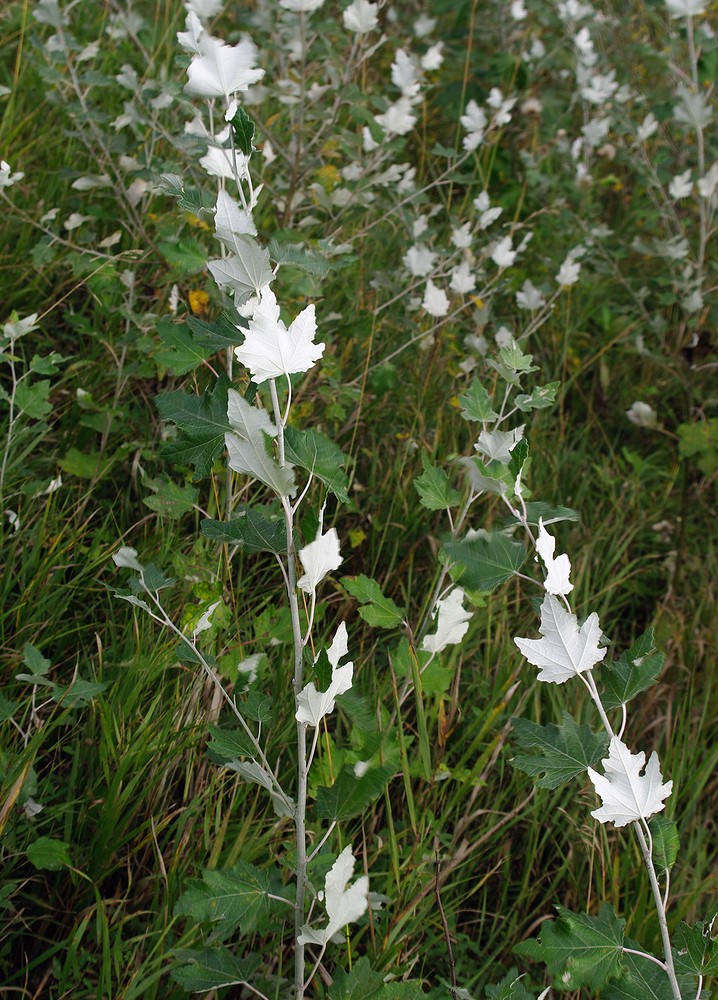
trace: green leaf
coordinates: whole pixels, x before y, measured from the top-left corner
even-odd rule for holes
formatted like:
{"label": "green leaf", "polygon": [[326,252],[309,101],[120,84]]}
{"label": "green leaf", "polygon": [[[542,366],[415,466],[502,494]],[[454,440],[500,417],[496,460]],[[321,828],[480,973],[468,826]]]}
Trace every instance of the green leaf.
{"label": "green leaf", "polygon": [[287,552],[286,528],[283,520],[271,520],[257,508],[241,505],[234,510],[230,521],[219,521],[208,519],[201,520],[201,528],[203,535],[216,541],[239,546],[243,551],[250,552],[266,551],[278,554]]}
{"label": "green leaf", "polygon": [[361,814],[367,806],[381,795],[395,771],[393,765],[386,764],[369,770],[359,778],[355,775],[353,767],[344,765],[332,786],[328,787],[321,786],[317,790],[315,813],[318,818],[338,821],[350,819]]}
{"label": "green leaf", "polygon": [[487,985],[485,989],[485,996],[486,1000],[535,1000],[534,995],[528,992],[521,981],[524,977],[520,976],[516,968],[512,968],[496,985]]}
{"label": "green leaf", "polygon": [[177,201],[178,207],[194,216],[200,217],[204,214],[210,215],[214,206],[214,196],[208,192],[194,187],[190,187],[183,190],[178,196]]}
{"label": "green leaf", "polygon": [[705,922],[699,922],[693,925],[681,922],[673,934],[673,949],[674,961],[677,974],[690,974],[696,976],[718,975],[718,938],[711,937],[710,923]]}
{"label": "green leaf", "polygon": [[512,719],[512,735],[520,750],[539,750],[534,754],[529,755],[519,754],[512,759],[513,766],[534,777],[538,788],[556,788],[592,767],[606,755],[609,739],[606,733],[594,734],[588,727],[577,724],[569,713],[564,712],[562,726],[550,724],[543,726],[522,718]]}
{"label": "green leaf", "polygon": [[618,660],[606,665],[603,675],[605,690],[602,696],[604,707],[610,709],[624,704],[654,684],[663,669],[665,658],[664,654],[655,650],[653,629],[651,628],[641,635],[629,650],[621,655]]}
{"label": "green leaf", "polygon": [[[157,244],[157,248],[162,255],[175,271],[182,275],[198,273],[206,267],[206,252],[199,243],[193,240],[181,241],[176,242],[162,241]],[[189,210],[194,211],[194,207]]]}
{"label": "green leaf", "polygon": [[[620,981],[607,984],[601,993],[604,1000],[674,1000],[673,994],[666,972],[649,959],[632,953],[625,953],[622,960],[623,974]],[[690,991],[683,989],[684,984],[679,981],[683,997],[687,1000],[695,998],[696,991],[695,984]],[[627,937],[624,941],[624,947],[645,951],[640,944]]]}
{"label": "green leaf", "polygon": [[49,375],[57,373],[59,364],[63,363],[69,359],[56,352],[50,354],[42,357],[35,355],[32,359],[30,366],[30,370],[36,373],[41,374]]}
{"label": "green leaf", "polygon": [[475,492],[488,492],[501,496],[513,496],[515,487],[515,478],[507,465],[493,459],[485,464],[479,456],[462,457],[457,462],[466,469],[470,485]]}
{"label": "green leaf", "polygon": [[485,422],[495,420],[499,414],[492,408],[492,400],[488,393],[481,385],[478,379],[474,378],[468,390],[458,398],[461,408],[461,415],[468,420]]}
{"label": "green leaf", "polygon": [[350,973],[340,969],[335,970],[331,990],[331,1000],[370,1000],[379,996],[384,984],[382,974],[373,970],[367,957],[363,957],[355,963]]}
{"label": "green leaf", "polygon": [[267,247],[270,257],[275,263],[291,265],[320,278],[324,277],[331,269],[331,265],[326,259],[318,257],[295,245],[286,243],[282,244],[272,237]]}
{"label": "green leaf", "polygon": [[157,349],[154,353],[154,357],[157,362],[178,376],[193,370],[203,363],[213,352],[199,345],[196,341],[190,327],[167,318],[161,318],[157,324],[157,330],[163,342],[163,347]]}
{"label": "green leaf", "polygon": [[201,347],[209,349],[212,353],[222,350],[233,349],[241,340],[243,336],[243,331],[231,321],[229,317],[223,315],[215,321],[205,321],[191,315],[186,315],[186,322],[192,331],[196,343]]}
{"label": "green leaf", "polygon": [[244,935],[255,931],[269,912],[271,903],[270,894],[277,895],[276,891],[270,890],[270,870],[262,870],[243,862],[238,862],[232,868],[223,870],[203,870],[202,881],[196,880],[190,882],[190,888],[182,894],[174,909],[174,916],[192,916],[196,921],[221,922],[221,935],[227,935],[239,928]]}
{"label": "green leaf", "polygon": [[84,680],[78,676],[72,683],[66,686],[56,685],[51,698],[56,702],[61,702],[64,707],[86,706],[108,686],[104,683]]}
{"label": "green leaf", "polygon": [[46,675],[51,665],[51,661],[43,656],[40,651],[35,646],[30,643],[25,643],[23,647],[23,659],[25,664],[32,673],[32,674],[41,676]]}
{"label": "green leaf", "polygon": [[201,951],[181,950],[176,953],[178,958],[190,963],[172,970],[171,977],[188,992],[205,992],[225,986],[242,985],[249,985],[261,963],[258,956],[250,955],[241,959],[225,948],[206,948]]}
{"label": "green leaf", "polygon": [[254,149],[253,140],[255,133],[255,126],[253,121],[241,105],[236,111],[230,122],[233,134],[235,147],[246,156],[250,156]]}
{"label": "green leaf", "polygon": [[24,381],[17,383],[15,397],[16,414],[21,413],[32,419],[44,419],[52,410],[52,405],[48,400],[51,384],[49,380],[42,380],[33,382]]}
{"label": "green leaf", "polygon": [[63,841],[47,837],[42,837],[29,845],[26,852],[28,859],[35,868],[41,870],[57,871],[65,867],[71,867],[72,863],[69,852],[69,845]]}
{"label": "green leaf", "polygon": [[509,470],[516,479],[522,471],[524,466],[528,459],[529,455],[529,447],[528,443],[525,439],[521,439],[514,447],[511,453],[511,457],[508,466]]}
{"label": "green leaf", "polygon": [[98,480],[107,474],[114,462],[112,457],[99,452],[83,453],[72,447],[58,463],[63,472],[86,480]]}
{"label": "green leaf", "polygon": [[651,817],[648,824],[652,836],[653,848],[652,856],[656,867],[663,870],[670,870],[675,863],[680,844],[677,824],[664,815],[658,814]]}
{"label": "green leaf", "polygon": [[584,987],[599,989],[607,983],[608,979],[619,975],[624,933],[625,920],[618,918],[612,906],[603,902],[597,917],[584,914],[576,914],[558,905],[559,919],[543,923],[539,937],[521,943],[513,949],[515,953],[527,958],[543,962],[554,979],[554,985],[563,991],[578,989]]}
{"label": "green leaf", "polygon": [[348,476],[340,469],[347,463],[347,458],[336,444],[324,435],[314,429],[298,430],[288,426],[285,430],[285,455],[289,461],[312,473],[325,484],[330,491],[343,503],[348,503]]}
{"label": "green leaf", "polygon": [[429,510],[441,510],[450,508],[458,504],[462,498],[459,492],[452,488],[447,475],[442,469],[432,466],[425,453],[422,453],[422,463],[424,470],[423,474],[414,479],[413,485],[419,494],[421,504]]}
{"label": "green leaf", "polygon": [[227,413],[229,380],[222,375],[212,390],[206,390],[199,396],[179,391],[162,394],[154,398],[161,418],[176,423],[179,432],[177,440],[166,444],[162,450],[162,456],[180,465],[195,466],[194,480],[199,480],[209,475],[215,460],[224,448],[224,435],[230,428]]}
{"label": "green leaf", "polygon": [[198,500],[199,490],[195,487],[188,485],[181,485],[163,478],[145,480],[145,484],[154,491],[153,495],[144,498],[145,505],[159,514],[176,521],[186,514],[194,511]]}
{"label": "green leaf", "polygon": [[363,605],[369,605],[369,607],[362,607],[358,610],[362,618],[373,627],[388,628],[396,627],[402,623],[404,614],[392,599],[385,597],[376,581],[363,574],[355,577],[341,577],[341,582],[345,589]]}
{"label": "green leaf", "polygon": [[561,383],[558,381],[541,386],[535,386],[530,395],[524,394],[518,394],[514,399],[514,405],[523,412],[527,412],[534,409],[546,408],[552,405],[555,401],[556,395]]}
{"label": "green leaf", "polygon": [[513,342],[509,347],[501,348],[498,355],[498,360],[489,359],[487,363],[492,368],[498,372],[507,383],[517,385],[520,381],[520,376],[538,370],[538,366],[533,365],[533,357],[523,353],[517,343]]}
{"label": "green leaf", "polygon": [[9,700],[0,692],[0,722],[6,721],[14,716],[20,703]]}
{"label": "green leaf", "polygon": [[459,564],[459,570],[455,579],[464,587],[472,590],[488,592],[493,590],[516,573],[527,557],[524,544],[515,541],[503,532],[491,532],[488,536],[448,542],[443,547],[446,554],[452,562]]}
{"label": "green leaf", "polygon": [[253,758],[256,752],[254,745],[243,729],[231,729],[209,726],[211,741],[207,747],[208,754],[214,762],[223,765],[244,757]]}

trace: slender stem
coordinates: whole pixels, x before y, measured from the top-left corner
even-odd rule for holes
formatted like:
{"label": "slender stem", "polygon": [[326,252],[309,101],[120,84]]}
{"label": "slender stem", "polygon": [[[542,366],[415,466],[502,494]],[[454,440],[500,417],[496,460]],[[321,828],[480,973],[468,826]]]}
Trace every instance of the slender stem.
{"label": "slender stem", "polygon": [[[297,740],[297,800],[294,812],[296,856],[295,939],[294,1000],[300,1000],[304,997],[305,947],[299,940],[304,923],[307,874],[307,853],[306,820],[308,763],[307,756],[307,724],[297,720],[296,728]],[[303,686],[303,655],[304,641],[301,628],[297,591],[293,527],[293,509],[288,498],[282,497],[287,539],[286,581],[292,626],[294,654],[293,688],[296,703]],[[282,416],[275,380],[271,379],[270,390],[275,420],[278,430],[277,440],[279,465],[286,465],[284,443],[284,420]]]}

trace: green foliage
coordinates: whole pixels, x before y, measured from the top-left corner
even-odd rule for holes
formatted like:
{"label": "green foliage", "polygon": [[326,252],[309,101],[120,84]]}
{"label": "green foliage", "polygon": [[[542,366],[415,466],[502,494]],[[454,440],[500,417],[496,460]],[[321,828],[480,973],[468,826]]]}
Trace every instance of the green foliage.
{"label": "green foliage", "polygon": [[348,460],[338,446],[324,435],[312,428],[301,430],[287,426],[285,433],[285,453],[288,461],[299,466],[322,481],[341,503],[348,503],[348,479],[342,468]]}
{"label": "green foliage", "polygon": [[606,665],[602,678],[604,687],[602,699],[606,708],[614,708],[627,703],[637,695],[653,685],[662,671],[665,660],[664,654],[656,652],[654,644],[654,629],[649,629],[625,652],[614,662]]}
{"label": "green foliage", "polygon": [[588,727],[577,724],[569,713],[564,712],[561,726],[551,724],[542,726],[520,717],[512,720],[512,735],[519,749],[540,751],[532,754],[518,754],[511,759],[514,766],[535,778],[537,787],[546,788],[556,788],[585,772],[588,767],[595,767],[599,760],[606,755],[609,739],[605,732],[594,734]]}
{"label": "green foliage", "polygon": [[163,449],[163,454],[167,461],[186,467],[194,467],[194,480],[201,480],[210,474],[214,462],[223,450],[225,433],[231,430],[227,416],[227,408],[229,381],[222,376],[217,382],[213,389],[207,389],[197,396],[178,390],[157,396],[155,401],[162,420],[171,421],[177,426],[177,439],[166,444]]}
{"label": "green foliage", "polygon": [[523,942],[514,948],[515,953],[524,957],[543,962],[553,977],[554,986],[566,991],[584,987],[598,989],[620,974],[625,921],[617,917],[612,906],[603,903],[597,917],[574,913],[562,907],[557,907],[558,919],[544,923],[538,938]]}
{"label": "green foliage", "polygon": [[316,807],[317,818],[335,821],[347,820],[359,815],[374,801],[381,795],[395,771],[394,764],[389,764],[371,768],[358,777],[352,767],[343,767],[332,786],[319,788],[317,792]]}
{"label": "green foliage", "polygon": [[403,613],[393,600],[384,595],[379,585],[372,579],[363,574],[356,577],[342,577],[341,582],[345,589],[363,606],[358,609],[361,616],[371,627],[392,628],[399,626],[403,620]]}
{"label": "green foliage", "polygon": [[239,959],[228,948],[207,948],[200,950],[183,949],[176,952],[177,959],[188,964],[172,970],[172,978],[187,992],[203,992],[230,986],[248,985],[252,983],[254,976],[261,964],[260,956],[252,955]]}
{"label": "green foliage", "polygon": [[425,472],[414,480],[414,486],[419,494],[422,505],[430,510],[441,510],[450,508],[457,505],[461,499],[460,494],[450,486],[449,478],[442,469],[432,466],[426,455],[422,453],[422,464]]}
{"label": "green foliage", "polygon": [[220,542],[236,545],[246,552],[265,551],[280,554],[287,551],[286,527],[283,521],[279,519],[275,511],[271,510],[268,516],[255,507],[240,504],[233,512],[232,519],[228,521],[220,521],[205,519],[201,522],[202,533],[207,537]]}
{"label": "green foliage", "polygon": [[226,937],[238,929],[244,934],[250,934],[262,927],[271,909],[283,905],[276,897],[281,895],[281,884],[278,873],[268,868],[262,870],[242,862],[238,862],[231,869],[202,871],[202,880],[193,882],[180,898],[175,907],[175,916],[190,916],[197,921],[206,921],[218,925],[217,930],[222,937]]}
{"label": "green foliage", "polygon": [[526,547],[503,532],[494,531],[485,536],[448,542],[444,546],[444,551],[451,562],[457,564],[455,579],[464,587],[474,591],[491,592],[511,577],[520,569],[526,558]]}

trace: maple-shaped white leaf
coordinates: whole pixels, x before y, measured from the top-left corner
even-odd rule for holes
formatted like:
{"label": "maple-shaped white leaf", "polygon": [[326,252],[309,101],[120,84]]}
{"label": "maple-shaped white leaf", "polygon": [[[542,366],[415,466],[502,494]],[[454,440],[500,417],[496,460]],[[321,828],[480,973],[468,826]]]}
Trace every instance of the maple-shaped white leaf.
{"label": "maple-shaped white leaf", "polygon": [[297,939],[300,944],[314,944],[324,948],[329,940],[340,930],[349,923],[355,921],[368,910],[368,876],[364,875],[359,878],[350,887],[348,884],[354,870],[355,862],[351,846],[347,846],[339,856],[326,876],[323,897],[329,920],[325,928],[318,930],[305,925]]}
{"label": "maple-shaped white leaf", "polygon": [[336,528],[332,528],[322,535],[320,528],[314,541],[301,548],[298,554],[305,574],[297,581],[297,586],[302,590],[310,594],[314,593],[318,585],[326,575],[340,566],[343,560],[340,554],[340,546],[338,534]]}
{"label": "maple-shaped white leaf", "polygon": [[234,431],[225,434],[225,441],[228,452],[228,463],[230,468],[237,472],[254,477],[271,488],[280,496],[293,496],[296,492],[292,465],[280,466],[268,451],[268,437],[275,437],[278,429],[272,422],[267,412],[249,404],[240,393],[230,389],[228,393],[228,420]]}
{"label": "maple-shaped white leaf", "polygon": [[177,41],[180,46],[187,51],[197,54],[201,54],[201,41],[204,29],[200,19],[195,11],[190,9],[187,15],[185,23],[186,31],[177,33]]}
{"label": "maple-shaped white leaf", "polygon": [[475,446],[476,450],[490,460],[495,460],[505,464],[511,461],[511,452],[517,443],[523,438],[525,425],[521,425],[507,432],[497,430],[493,431],[482,430]]}
{"label": "maple-shaped white leaf", "polygon": [[366,34],[374,30],[378,24],[377,4],[364,0],[355,0],[344,10],[342,15],[344,27],[348,30],[360,35]]}
{"label": "maple-shaped white leaf", "polygon": [[547,592],[554,595],[567,595],[573,588],[573,584],[569,580],[571,565],[568,555],[564,554],[554,557],[555,545],[555,538],[547,532],[540,517],[539,522],[539,532],[536,543],[537,552],[546,566],[547,574],[544,586]]}
{"label": "maple-shaped white leaf", "polygon": [[468,621],[473,617],[473,613],[463,608],[463,600],[465,596],[463,589],[456,587],[445,599],[437,601],[438,617],[437,631],[432,635],[427,635],[422,642],[422,649],[431,653],[439,653],[449,645],[458,643],[462,640],[468,629]]}
{"label": "maple-shaped white leaf", "polygon": [[296,720],[317,728],[322,718],[334,710],[336,697],[352,688],[353,674],[353,661],[339,666],[340,660],[347,656],[348,646],[346,623],[342,622],[338,628],[333,641],[326,654],[332,667],[332,678],[328,689],[323,692],[317,691],[314,682],[310,682],[297,697],[298,709],[296,713]]}
{"label": "maple-shaped white leaf", "polygon": [[608,758],[601,761],[604,769],[604,776],[590,768],[586,770],[603,804],[599,809],[592,811],[592,816],[603,823],[612,822],[617,828],[647,818],[663,810],[665,806],[664,800],[671,794],[673,781],[663,782],[658,756],[654,750],[648,761],[644,774],[639,773],[644,769],[645,753],[632,754],[629,749],[616,735],[610,741]]}
{"label": "maple-shaped white leaf", "polygon": [[593,611],[579,629],[576,616],[566,611],[554,595],[547,594],[542,602],[540,632],[543,638],[536,640],[515,637],[514,642],[532,665],[539,667],[538,680],[559,684],[592,668],[605,657],[606,648],[599,648],[598,643],[601,637],[598,615]]}
{"label": "maple-shaped white leaf", "polygon": [[243,345],[235,349],[236,356],[240,362],[250,369],[252,380],[256,383],[294,373],[305,372],[311,368],[321,356],[325,348],[325,344],[313,342],[316,332],[315,308],[312,303],[299,313],[288,329],[280,318],[280,312],[274,293],[268,286],[262,290],[259,303],[253,312]]}
{"label": "maple-shaped white leaf", "polygon": [[230,46],[211,36],[207,36],[201,39],[201,55],[194,56],[187,70],[189,79],[184,89],[189,94],[205,97],[224,97],[228,102],[233,93],[247,91],[248,87],[263,78],[265,70],[255,68],[258,58],[257,46],[249,39],[244,39],[234,46]]}

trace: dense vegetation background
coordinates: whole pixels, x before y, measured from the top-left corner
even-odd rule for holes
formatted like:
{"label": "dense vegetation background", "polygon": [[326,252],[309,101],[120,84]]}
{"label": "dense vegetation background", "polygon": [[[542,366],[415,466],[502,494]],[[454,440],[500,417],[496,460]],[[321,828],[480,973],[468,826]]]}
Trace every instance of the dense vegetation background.
{"label": "dense vegetation background", "polygon": [[[225,605],[211,638],[226,673],[287,626],[273,559],[245,556],[227,572],[226,551],[199,533],[200,517],[221,507],[222,471],[199,483],[162,457],[166,431],[153,400],[162,391],[205,388],[209,369],[162,330],[176,286],[183,311],[205,320],[218,318],[222,301],[203,263],[216,252],[208,223],[158,189],[159,173],[195,174],[191,147],[182,145],[184,65],[174,39],[185,18],[179,3],[138,1],[128,23],[121,3],[80,3],[69,12],[72,61],[52,45],[54,6],[11,0],[0,12],[0,156],[25,177],[1,190],[0,324],[37,313],[36,326],[0,358],[0,450],[3,454],[0,601],[0,868],[0,993],[30,997],[167,997],[185,995],[169,978],[174,950],[200,942],[203,930],[173,909],[189,880],[202,869],[281,856],[290,837],[260,789],[215,766],[206,754],[206,728],[222,714],[213,690],[150,620],[108,592],[118,581],[111,553],[128,544],[179,579],[167,602],[178,623],[220,596]],[[447,214],[471,203],[486,185],[507,220],[533,228],[533,242],[487,305],[478,301],[432,333],[424,314],[386,307],[411,238],[401,216],[382,216],[405,197],[391,183],[341,216],[330,197],[346,161],[346,137],[362,123],[340,112],[334,130],[307,152],[300,176],[270,175],[254,217],[261,237],[284,230],[293,193],[305,192],[293,218],[317,250],[329,236],[351,247],[324,278],[283,269],[283,293],[294,309],[315,300],[327,353],[295,404],[304,422],[321,428],[349,455],[350,504],[337,513],[347,576],[366,572],[416,618],[426,611],[436,576],[440,518],[420,505],[413,485],[424,451],[447,465],[471,445],[455,399],[467,386],[467,357],[481,374],[483,349],[467,351],[466,336],[492,338],[502,324],[520,333],[515,295],[527,278],[540,286],[594,226],[611,230],[593,244],[584,272],[527,342],[544,382],[561,380],[556,404],[529,416],[533,494],[581,513],[560,528],[561,550],[571,552],[579,611],[598,611],[604,631],[620,650],[651,625],[667,660],[659,682],[632,707],[631,732],[675,782],[668,810],[681,830],[681,850],[673,872],[671,921],[703,919],[715,903],[718,799],[716,558],[717,430],[715,251],[707,245],[703,307],[686,313],[676,281],[681,261],[645,249],[674,225],[650,186],[651,169],[667,181],[693,163],[694,143],[670,119],[684,39],[659,3],[605,6],[600,55],[640,97],[611,119],[610,149],[592,155],[590,184],[577,184],[567,146],[580,131],[583,111],[566,74],[574,58],[549,4],[531,7],[530,22],[549,54],[536,64],[521,60],[529,29],[498,4],[436,1],[421,9],[409,3],[385,29],[391,42],[362,67],[361,94],[383,89],[395,47],[422,13],[434,17],[443,55],[400,156],[416,168],[416,188],[435,184],[416,204]],[[451,679],[424,698],[435,776],[427,781],[417,758],[412,708],[401,721],[409,743],[404,772],[345,834],[365,860],[373,889],[390,899],[358,941],[376,969],[425,978],[428,987],[448,978],[447,928],[459,982],[476,996],[518,962],[511,952],[558,903],[580,912],[607,898],[627,918],[630,935],[651,945],[658,933],[638,853],[591,818],[592,788],[537,789],[511,765],[511,716],[557,722],[566,706],[563,691],[538,689],[512,638],[535,633],[535,614],[519,580],[485,597],[464,643],[450,655]],[[359,691],[370,707],[396,704],[385,637],[356,618],[354,601],[337,582],[330,585],[325,621],[353,620],[352,649]],[[460,114],[496,86],[519,98],[513,119],[487,151],[443,176],[437,145],[461,151]],[[276,693],[271,740],[288,769],[293,708],[283,656],[270,656],[262,687]],[[269,5],[237,3],[220,20],[225,37],[249,27],[271,69],[261,30]],[[291,111],[271,94],[252,108],[260,145],[271,134],[281,146]],[[340,17],[329,1],[310,71],[317,78],[340,33]],[[651,110],[662,124],[646,158],[636,154],[629,129]],[[716,67],[716,47],[706,34],[699,53],[700,83],[708,98]],[[14,366],[33,369],[19,417],[9,409]],[[625,416],[636,399],[651,404],[657,417],[640,424]],[[691,240],[700,225],[692,205],[674,203]],[[474,528],[489,527],[504,515],[491,497]]]}

